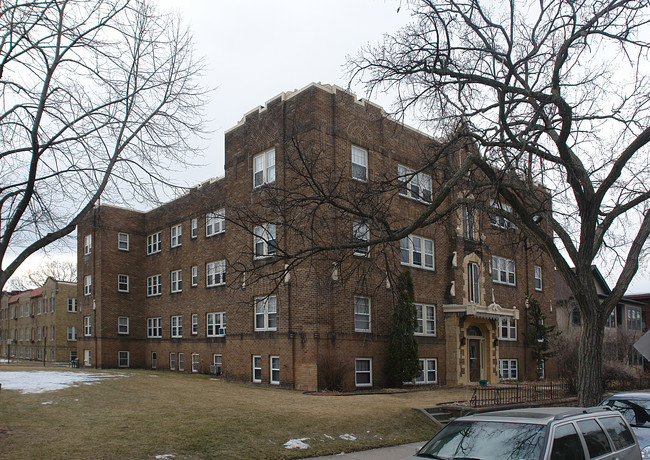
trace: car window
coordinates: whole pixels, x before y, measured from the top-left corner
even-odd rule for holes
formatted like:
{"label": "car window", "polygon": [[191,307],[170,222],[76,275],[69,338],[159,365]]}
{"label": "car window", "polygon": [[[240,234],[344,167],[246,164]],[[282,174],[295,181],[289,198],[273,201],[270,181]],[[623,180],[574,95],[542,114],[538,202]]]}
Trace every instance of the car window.
{"label": "car window", "polygon": [[634,437],[628,427],[620,417],[603,417],[598,420],[608,433],[614,444],[616,450],[620,450],[632,445],[635,443]]}
{"label": "car window", "polygon": [[607,436],[595,420],[583,420],[577,422],[585,440],[589,454],[591,459],[596,458],[611,452],[611,448]]}
{"label": "car window", "polygon": [[640,400],[607,400],[605,404],[620,412],[632,426],[643,427],[650,427],[650,415],[648,411],[650,408],[650,401]]}
{"label": "car window", "polygon": [[556,427],[554,434],[551,455],[551,460],[571,460],[584,459],[584,453],[582,444],[578,434],[573,424],[567,424]]}
{"label": "car window", "polygon": [[429,457],[435,455],[445,458],[449,457],[476,458],[483,460],[536,460],[540,458],[546,441],[544,425],[536,424],[498,422],[486,421],[463,421],[454,421],[448,425],[429,441],[419,452],[419,456]]}

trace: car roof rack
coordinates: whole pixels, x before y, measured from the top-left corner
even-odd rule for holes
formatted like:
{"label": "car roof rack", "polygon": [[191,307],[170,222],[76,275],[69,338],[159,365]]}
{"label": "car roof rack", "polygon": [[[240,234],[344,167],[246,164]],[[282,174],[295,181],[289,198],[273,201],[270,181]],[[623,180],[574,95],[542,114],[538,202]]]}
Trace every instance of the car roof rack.
{"label": "car roof rack", "polygon": [[577,408],[574,412],[573,410],[558,414],[552,419],[556,420],[562,420],[572,416],[583,414],[588,414],[606,411],[613,411],[612,407],[606,406],[595,406],[597,407],[581,408],[583,409]]}

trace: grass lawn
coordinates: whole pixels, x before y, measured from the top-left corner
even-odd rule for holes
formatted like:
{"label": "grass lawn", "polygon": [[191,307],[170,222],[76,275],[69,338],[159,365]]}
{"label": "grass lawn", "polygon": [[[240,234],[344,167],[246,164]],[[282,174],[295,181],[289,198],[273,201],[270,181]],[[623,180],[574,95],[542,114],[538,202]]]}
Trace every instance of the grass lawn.
{"label": "grass lawn", "polygon": [[[211,380],[209,376],[135,370],[107,371],[97,372],[123,374],[123,378],[105,379],[100,382],[45,393],[27,394],[5,389],[0,390],[0,458],[67,458],[148,458],[168,454],[184,459],[205,458],[298,458],[393,445],[428,439],[436,430],[436,426],[414,408],[431,406],[441,402],[468,398],[468,389],[440,389],[392,394],[374,394],[346,396],[312,395],[276,388]],[[303,438],[309,449],[287,449],[284,444],[291,440]],[[0,365],[0,371],[44,370],[40,367]]]}

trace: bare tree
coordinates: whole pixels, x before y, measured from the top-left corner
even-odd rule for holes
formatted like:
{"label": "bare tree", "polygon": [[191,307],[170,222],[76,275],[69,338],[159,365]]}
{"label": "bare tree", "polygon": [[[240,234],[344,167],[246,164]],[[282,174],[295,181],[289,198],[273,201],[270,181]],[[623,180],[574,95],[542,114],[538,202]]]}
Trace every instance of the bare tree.
{"label": "bare tree", "polygon": [[23,2],[3,2],[0,6],[0,79],[2,103],[0,110],[0,282],[0,289],[28,256],[72,232],[82,216],[96,204],[102,195],[110,195],[113,201],[156,201],[159,185],[167,185],[164,172],[187,164],[195,150],[186,140],[203,131],[199,117],[205,92],[196,81],[202,69],[202,63],[194,59],[191,37],[175,17],[160,14],[146,0],[44,0]]}
{"label": "bare tree", "polygon": [[[481,154],[475,157],[476,164],[490,181],[497,197],[511,207],[508,217],[530,239],[550,255],[576,299],[583,320],[578,385],[580,405],[596,405],[601,395],[601,356],[604,324],[636,273],[640,258],[645,254],[650,227],[649,127],[650,91],[648,52],[649,3],[638,0],[591,0],[534,2],[521,0],[485,2],[478,0],[415,0],[410,3],[414,21],[394,36],[387,36],[381,45],[367,48],[350,61],[351,77],[366,83],[369,93],[391,88],[399,94],[397,110],[403,113],[412,108],[434,131],[462,122],[469,127],[467,134],[480,146]],[[604,259],[618,277],[608,297],[599,300],[591,265]],[[539,198],[541,185],[552,194],[552,202]],[[543,225],[550,225],[552,233],[546,232]]]}
{"label": "bare tree", "polygon": [[50,259],[37,267],[28,271],[24,276],[12,277],[8,284],[11,290],[20,290],[20,291],[37,288],[43,285],[49,276],[58,281],[77,282],[77,266],[76,261]]}

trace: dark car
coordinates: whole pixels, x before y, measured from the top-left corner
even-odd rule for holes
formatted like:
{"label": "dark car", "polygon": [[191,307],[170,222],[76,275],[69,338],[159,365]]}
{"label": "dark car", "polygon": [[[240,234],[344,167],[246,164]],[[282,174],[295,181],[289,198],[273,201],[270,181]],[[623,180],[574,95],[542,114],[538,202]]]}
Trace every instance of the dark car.
{"label": "dark car", "polygon": [[641,460],[639,447],[627,422],[619,413],[604,407],[588,408],[546,407],[544,408],[516,409],[478,413],[457,418],[442,429],[410,460],[429,458],[443,460],[584,460],[590,459],[609,460]]}
{"label": "dark car", "polygon": [[627,420],[636,436],[641,449],[642,458],[646,459],[650,459],[650,392],[624,392],[617,393],[607,398],[599,404],[603,406],[608,406],[620,412]]}

